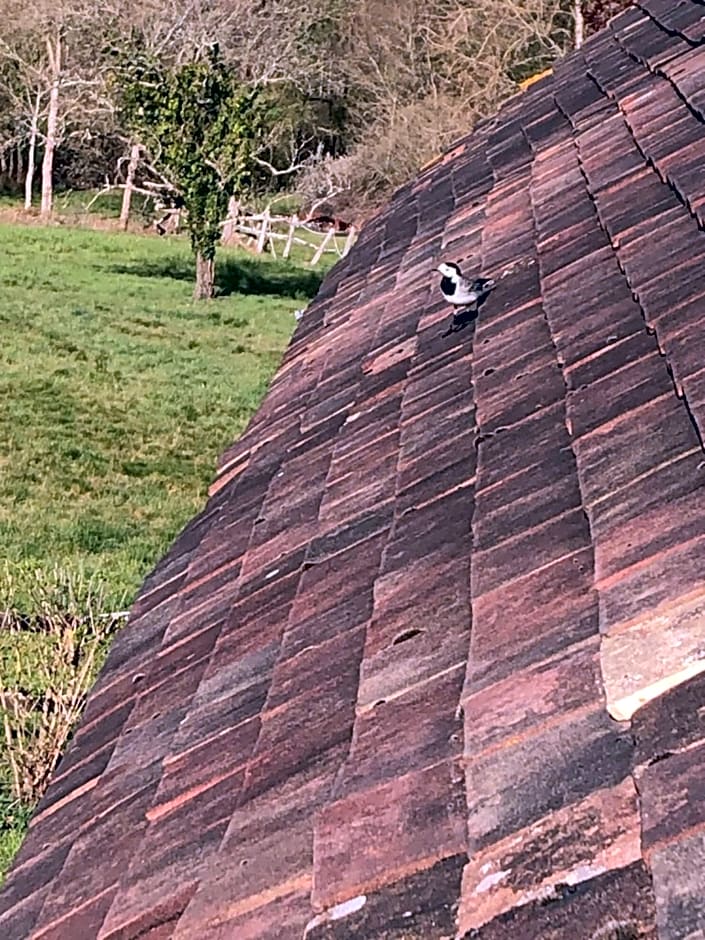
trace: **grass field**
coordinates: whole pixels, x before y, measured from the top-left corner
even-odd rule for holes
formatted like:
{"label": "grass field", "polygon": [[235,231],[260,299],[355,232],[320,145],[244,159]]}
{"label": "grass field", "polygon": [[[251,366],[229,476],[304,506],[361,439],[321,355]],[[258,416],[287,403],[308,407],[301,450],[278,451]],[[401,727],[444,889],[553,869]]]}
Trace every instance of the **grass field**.
{"label": "grass field", "polygon": [[[192,264],[187,241],[80,229],[0,225],[0,465],[0,576],[21,600],[23,573],[56,565],[102,579],[108,609],[127,607],[141,581],[181,527],[203,504],[218,454],[239,435],[263,395],[295,324],[292,312],[316,293],[323,271],[222,250],[218,268],[219,298],[204,304],[192,303]],[[17,845],[24,822],[23,808],[0,809],[0,867],[7,863]],[[17,635],[0,634],[0,673],[17,667]],[[0,742],[0,804],[8,777]],[[32,655],[23,659],[24,682],[31,683]]]}

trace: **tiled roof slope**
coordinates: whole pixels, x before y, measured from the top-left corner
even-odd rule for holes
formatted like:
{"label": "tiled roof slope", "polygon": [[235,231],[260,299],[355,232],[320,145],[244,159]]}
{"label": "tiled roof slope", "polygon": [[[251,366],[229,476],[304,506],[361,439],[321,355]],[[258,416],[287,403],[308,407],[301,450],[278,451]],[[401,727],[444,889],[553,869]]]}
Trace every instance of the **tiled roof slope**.
{"label": "tiled roof slope", "polygon": [[[242,439],[224,456],[208,504],[149,577],[94,689],[84,719],[42,803],[1,896],[0,936],[8,940],[209,940],[478,937],[482,940],[611,940],[705,937],[705,346],[705,5],[688,0],[644,0],[408,185],[363,231],[353,252],[331,273],[300,325],[264,403]],[[444,256],[499,280],[474,329],[441,338],[447,316],[431,268]]]}

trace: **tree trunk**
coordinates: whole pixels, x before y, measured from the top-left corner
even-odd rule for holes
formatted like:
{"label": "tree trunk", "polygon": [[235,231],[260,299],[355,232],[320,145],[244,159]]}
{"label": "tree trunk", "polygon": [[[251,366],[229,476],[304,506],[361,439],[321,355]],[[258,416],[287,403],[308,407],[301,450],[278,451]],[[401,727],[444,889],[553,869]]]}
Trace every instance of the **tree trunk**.
{"label": "tree trunk", "polygon": [[14,175],[15,180],[18,185],[22,182],[23,168],[23,157],[22,144],[18,143],[15,150]]}
{"label": "tree trunk", "polygon": [[575,0],[574,5],[574,40],[575,48],[578,49],[583,45],[584,39],[584,16],[582,8],[582,0]]}
{"label": "tree trunk", "polygon": [[25,192],[24,207],[26,211],[30,209],[32,205],[33,193],[33,183],[35,171],[36,149],[41,93],[38,89],[36,96],[32,116],[27,167],[25,179]]}
{"label": "tree trunk", "polygon": [[195,300],[212,299],[214,295],[215,281],[215,258],[207,259],[199,252],[196,256],[196,283],[193,296]]}
{"label": "tree trunk", "polygon": [[131,202],[136,171],[139,162],[140,148],[138,144],[133,144],[131,148],[130,157],[127,172],[125,187],[123,191],[123,197],[120,216],[120,228],[125,232],[128,227],[130,214]]}
{"label": "tree trunk", "polygon": [[51,40],[47,39],[47,48],[52,74],[52,81],[50,91],[46,136],[42,169],[42,188],[40,218],[45,219],[50,218],[53,207],[53,168],[54,154],[57,142],[61,61],[61,40],[58,34],[53,48]]}

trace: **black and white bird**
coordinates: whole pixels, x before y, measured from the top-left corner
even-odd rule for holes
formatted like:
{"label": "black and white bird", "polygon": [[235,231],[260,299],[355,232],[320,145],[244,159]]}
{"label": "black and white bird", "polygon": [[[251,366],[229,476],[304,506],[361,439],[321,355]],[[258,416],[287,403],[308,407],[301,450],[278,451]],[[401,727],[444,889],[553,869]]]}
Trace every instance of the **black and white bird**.
{"label": "black and white bird", "polygon": [[459,265],[453,262],[444,262],[439,265],[437,270],[442,276],[440,288],[446,300],[456,308],[450,326],[443,336],[461,329],[474,320],[481,305],[495,286],[496,281],[486,278],[467,279],[462,273]]}

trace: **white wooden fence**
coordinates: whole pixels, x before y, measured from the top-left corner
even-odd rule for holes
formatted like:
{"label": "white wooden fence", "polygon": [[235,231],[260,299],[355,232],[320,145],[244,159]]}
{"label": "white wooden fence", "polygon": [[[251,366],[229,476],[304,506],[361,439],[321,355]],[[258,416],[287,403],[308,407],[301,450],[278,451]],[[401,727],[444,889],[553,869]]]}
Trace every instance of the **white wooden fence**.
{"label": "white wooden fence", "polygon": [[[351,226],[346,233],[338,233],[334,224],[323,233],[295,215],[288,216],[272,214],[268,206],[262,213],[249,213],[243,210],[238,201],[233,197],[229,203],[228,216],[221,225],[223,243],[228,244],[239,234],[252,239],[257,253],[263,253],[268,247],[274,258],[278,257],[275,243],[284,241],[280,256],[285,259],[289,257],[294,244],[310,248],[313,253],[309,263],[315,267],[325,253],[333,253],[340,257],[347,255],[358,234],[355,226]],[[135,186],[133,181],[134,169],[133,163],[139,155],[138,148],[133,147],[127,182],[123,184],[106,181],[105,186],[96,192],[83,211],[88,212],[93,204],[102,196],[115,190],[123,190],[123,203],[120,219],[121,228],[126,229],[129,221],[131,198],[133,193],[139,193],[153,200],[155,211],[163,214],[154,219],[153,227],[160,235],[177,234],[183,221],[183,210],[171,207],[158,190]],[[168,188],[167,184],[153,184],[163,189]]]}
{"label": "white wooden fence", "polygon": [[[337,234],[335,226],[331,225],[327,231],[322,233],[298,218],[296,214],[289,216],[271,214],[267,208],[261,213],[245,213],[231,205],[230,216],[222,223],[223,231],[223,243],[227,244],[235,238],[237,233],[253,239],[256,253],[263,253],[268,247],[274,258],[278,257],[276,243],[280,244],[281,257],[285,259],[289,257],[294,244],[308,247],[313,251],[310,266],[316,266],[325,253],[334,253],[342,258],[348,253],[354,242],[357,234],[355,227],[351,226],[344,236]],[[315,241],[309,236],[317,236]]]}

